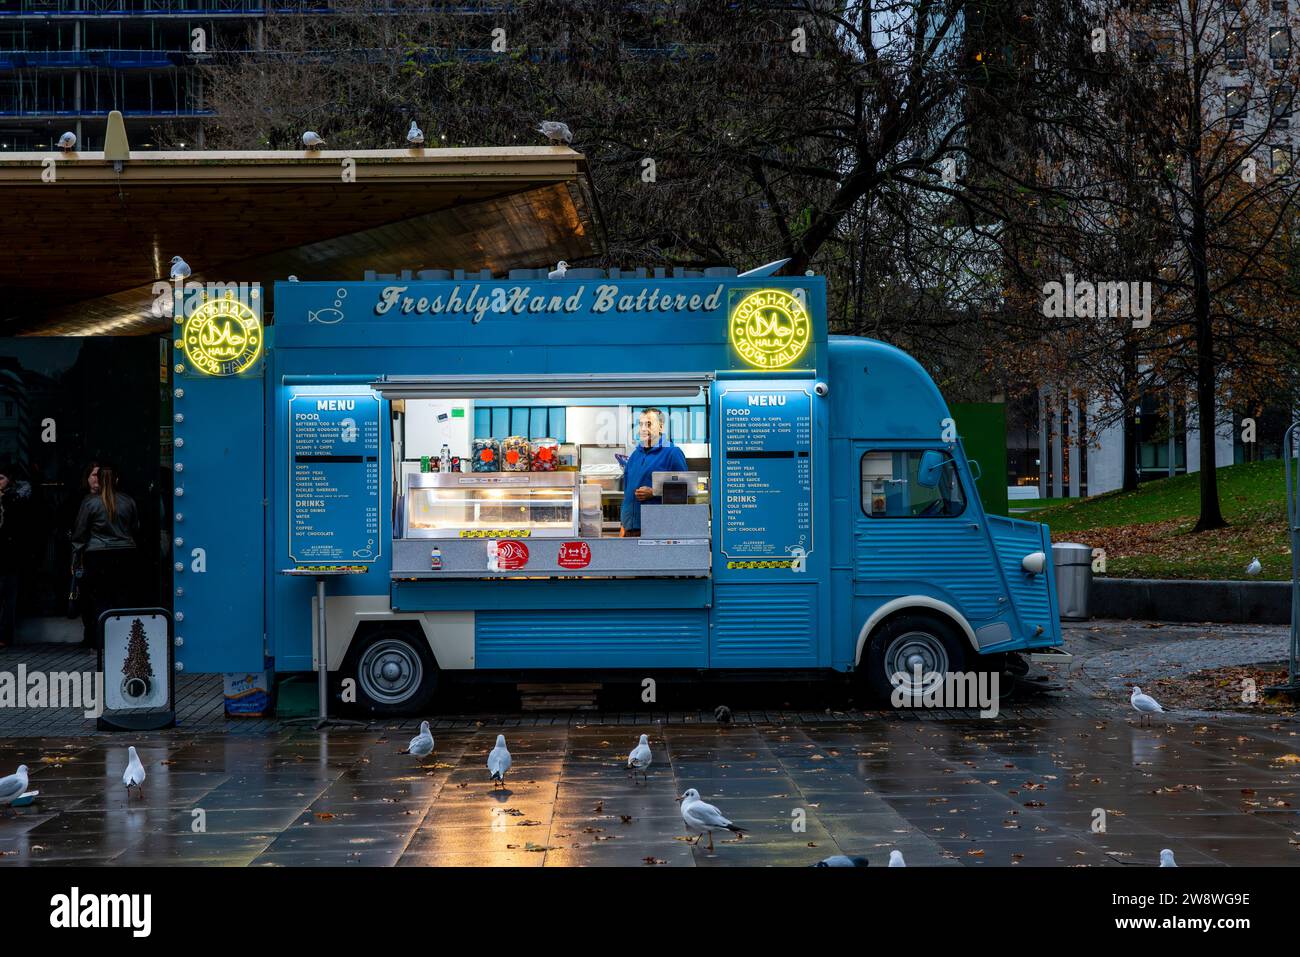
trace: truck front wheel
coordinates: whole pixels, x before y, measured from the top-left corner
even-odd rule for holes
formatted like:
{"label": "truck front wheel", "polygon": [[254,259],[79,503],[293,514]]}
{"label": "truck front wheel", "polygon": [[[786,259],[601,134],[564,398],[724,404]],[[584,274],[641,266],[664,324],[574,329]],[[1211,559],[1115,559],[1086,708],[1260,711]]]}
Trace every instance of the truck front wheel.
{"label": "truck front wheel", "polygon": [[435,694],[437,683],[437,665],[421,631],[390,628],[378,630],[364,637],[359,637],[348,657],[349,666],[345,666],[344,673],[356,682],[356,710],[373,715],[414,715],[427,713]]}
{"label": "truck front wheel", "polygon": [[919,705],[924,695],[936,685],[942,686],[947,674],[964,670],[967,652],[956,629],[946,621],[933,615],[903,613],[888,619],[870,638],[861,667],[868,691],[879,701],[905,707]]}

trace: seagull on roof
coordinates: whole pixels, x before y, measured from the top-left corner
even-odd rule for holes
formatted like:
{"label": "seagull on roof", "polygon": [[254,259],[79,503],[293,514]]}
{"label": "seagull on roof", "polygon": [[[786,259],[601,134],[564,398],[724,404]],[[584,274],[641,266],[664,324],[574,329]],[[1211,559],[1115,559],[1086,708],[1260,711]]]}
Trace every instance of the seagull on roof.
{"label": "seagull on roof", "polygon": [[174,256],[171,260],[170,279],[173,281],[181,281],[187,279],[191,276],[191,267],[179,256]]}
{"label": "seagull on roof", "polygon": [[496,788],[498,784],[504,787],[504,778],[511,766],[512,760],[510,753],[507,748],[504,735],[498,734],[494,747],[487,758],[487,767]]}
{"label": "seagull on roof", "polygon": [[70,131],[62,133],[57,142],[58,147],[65,152],[70,152],[74,150],[76,146],[77,140],[75,133]]}
{"label": "seagull on roof", "polygon": [[317,150],[321,148],[325,145],[323,140],[318,133],[308,130],[302,134],[302,142],[305,148],[309,150]]}
{"label": "seagull on roof", "polygon": [[556,269],[548,272],[548,280],[561,280],[565,278],[568,268],[568,263],[562,260],[557,263]]}
{"label": "seagull on roof", "polygon": [[631,771],[635,784],[636,774],[639,770],[648,782],[646,772],[652,761],[652,753],[648,743],[648,735],[642,734],[637,745],[628,755],[626,768]]}
{"label": "seagull on roof", "polygon": [[714,851],[713,832],[717,830],[726,830],[742,836],[744,829],[730,821],[714,806],[703,801],[696,789],[689,789],[678,799],[681,803],[681,814],[684,822],[690,831],[698,833],[695,844],[707,833],[709,837],[708,851]]}
{"label": "seagull on roof", "polygon": [[15,773],[0,779],[0,806],[9,806],[25,793],[29,782],[28,777],[28,766],[20,765]]}
{"label": "seagull on roof", "polygon": [[410,127],[406,135],[407,142],[412,146],[420,146],[424,144],[425,140],[424,134],[419,128],[416,121],[412,119]]}
{"label": "seagull on roof", "polygon": [[1165,709],[1152,697],[1143,693],[1140,687],[1135,685],[1132,689],[1130,701],[1131,707],[1141,715],[1144,721],[1149,721],[1150,715],[1164,713]]}
{"label": "seagull on roof", "polygon": [[555,121],[542,121],[536,131],[546,136],[549,142],[553,144],[572,142],[572,132],[566,123]]}

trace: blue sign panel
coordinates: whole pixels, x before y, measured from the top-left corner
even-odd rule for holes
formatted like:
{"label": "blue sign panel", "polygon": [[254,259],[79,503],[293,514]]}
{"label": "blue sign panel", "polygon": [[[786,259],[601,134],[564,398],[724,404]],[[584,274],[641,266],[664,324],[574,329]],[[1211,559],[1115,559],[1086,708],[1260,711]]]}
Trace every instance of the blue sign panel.
{"label": "blue sign panel", "polygon": [[381,554],[380,515],[380,399],[371,393],[345,392],[321,393],[313,390],[290,397],[289,420],[290,465],[289,558],[298,564],[363,564],[375,562]]}
{"label": "blue sign panel", "polygon": [[805,388],[759,387],[728,388],[720,395],[721,443],[721,552],[727,559],[765,559],[788,560],[793,556],[810,554],[813,548],[812,469],[812,394]]}

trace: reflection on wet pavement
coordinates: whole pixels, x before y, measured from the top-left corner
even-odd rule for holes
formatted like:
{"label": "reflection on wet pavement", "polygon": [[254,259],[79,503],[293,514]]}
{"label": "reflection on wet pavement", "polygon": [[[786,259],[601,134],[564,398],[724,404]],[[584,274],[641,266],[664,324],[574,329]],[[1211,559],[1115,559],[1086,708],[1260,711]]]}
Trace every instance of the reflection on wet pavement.
{"label": "reflection on wet pavement", "polygon": [[[132,738],[11,739],[0,744],[0,773],[28,763],[38,803],[0,818],[0,864],[447,865],[800,866],[834,854],[866,855],[878,866],[898,847],[912,866],[1110,866],[1155,863],[1161,848],[1173,848],[1181,865],[1300,865],[1300,740],[1292,720],[1264,726],[1235,720],[1169,723],[1147,729],[1116,719],[916,721],[891,718],[853,723],[733,726],[555,726],[506,729],[514,764],[505,789],[494,792],[484,764],[498,729],[437,733],[437,751],[422,762],[400,753],[407,736],[376,731],[286,732],[268,736],[160,733]],[[716,837],[715,853],[689,843],[675,798],[689,786],[747,829],[744,839]],[[632,783],[621,764],[644,730],[656,755],[647,784]],[[141,797],[127,797],[121,782],[128,743],[136,743],[149,775]]]}

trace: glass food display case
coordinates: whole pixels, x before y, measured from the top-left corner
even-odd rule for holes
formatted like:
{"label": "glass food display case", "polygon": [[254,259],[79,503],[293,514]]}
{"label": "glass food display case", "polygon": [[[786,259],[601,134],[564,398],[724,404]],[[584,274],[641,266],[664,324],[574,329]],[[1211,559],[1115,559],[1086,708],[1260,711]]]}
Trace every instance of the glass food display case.
{"label": "glass food display case", "polygon": [[503,537],[525,533],[530,537],[577,537],[578,520],[576,472],[549,472],[453,473],[414,473],[408,475],[405,508],[405,538],[457,538],[499,535]]}

